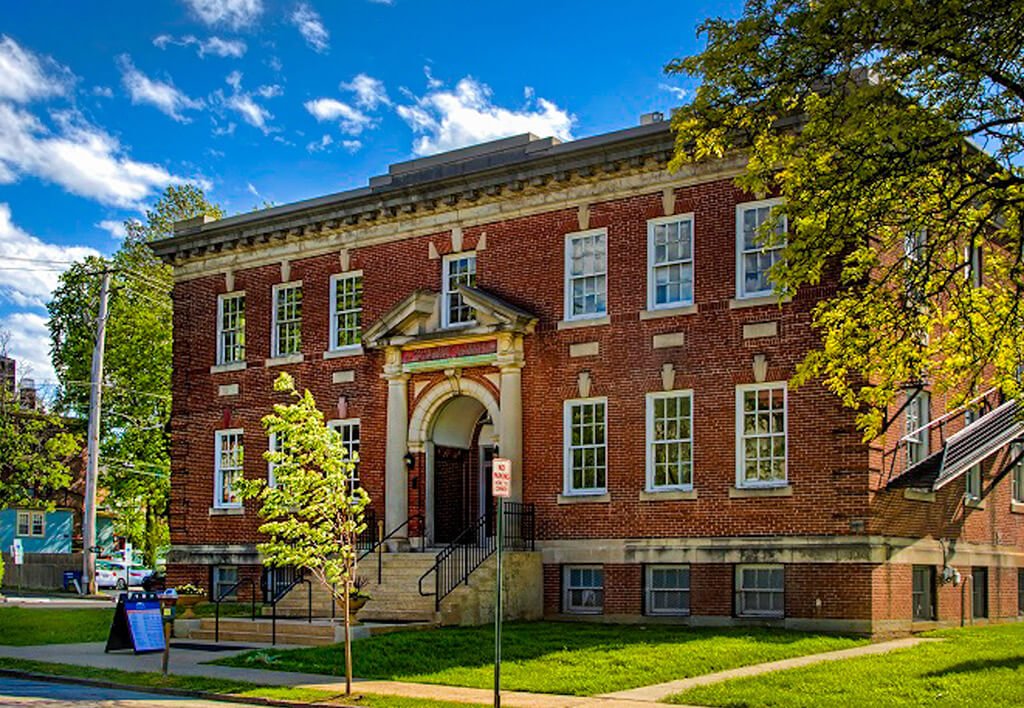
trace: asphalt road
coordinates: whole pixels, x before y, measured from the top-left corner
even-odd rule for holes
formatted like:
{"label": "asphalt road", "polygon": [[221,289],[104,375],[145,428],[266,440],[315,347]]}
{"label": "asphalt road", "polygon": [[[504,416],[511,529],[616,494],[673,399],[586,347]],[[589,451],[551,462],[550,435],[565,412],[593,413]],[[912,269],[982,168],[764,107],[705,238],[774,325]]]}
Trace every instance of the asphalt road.
{"label": "asphalt road", "polygon": [[48,708],[60,706],[71,706],[75,708],[140,708],[146,706],[155,706],[159,708],[237,708],[246,704],[216,702],[102,688],[98,688],[65,683],[53,683],[0,677],[0,706],[32,706],[36,708]]}

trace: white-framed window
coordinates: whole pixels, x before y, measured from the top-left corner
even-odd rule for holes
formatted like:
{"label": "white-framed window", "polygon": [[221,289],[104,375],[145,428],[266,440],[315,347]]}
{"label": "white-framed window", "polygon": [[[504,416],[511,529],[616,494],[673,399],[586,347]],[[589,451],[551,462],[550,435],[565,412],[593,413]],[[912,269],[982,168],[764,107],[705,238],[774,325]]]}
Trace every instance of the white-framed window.
{"label": "white-framed window", "polygon": [[351,347],[358,347],[361,342],[361,318],[363,302],[363,282],[361,273],[344,273],[333,275],[330,280],[330,350],[335,351]]}
{"label": "white-framed window", "polygon": [[443,278],[442,289],[443,293],[442,308],[442,327],[450,327],[470,324],[474,322],[473,308],[466,304],[458,290],[460,284],[475,288],[476,280],[476,254],[472,252],[445,255],[442,264]]}
{"label": "white-framed window", "polygon": [[567,234],[565,244],[565,316],[567,320],[592,318],[604,316],[607,311],[607,229],[601,229]]}
{"label": "white-framed window", "polygon": [[773,209],[782,203],[780,199],[770,199],[736,205],[737,247],[737,298],[744,298],[771,295],[774,290],[769,278],[771,269],[781,258],[785,243],[787,224],[785,216],[781,216],[775,227],[776,236],[771,244],[762,244],[760,231],[762,224],[770,220]]}
{"label": "white-framed window", "polygon": [[245,294],[241,292],[218,295],[217,305],[217,365],[223,365],[244,362],[246,357],[245,344]]}
{"label": "white-framed window", "polygon": [[604,587],[603,582],[603,568],[599,566],[572,566],[563,566],[563,608],[566,613],[589,614],[599,614],[603,612]]}
{"label": "white-framed window", "polygon": [[338,432],[341,436],[347,455],[346,460],[356,463],[349,480],[351,489],[359,488],[359,466],[360,422],[359,418],[344,419],[328,421],[328,426]]}
{"label": "white-framed window", "polygon": [[24,537],[45,537],[45,511],[18,510],[17,515],[17,536]]}
{"label": "white-framed window", "polygon": [[905,433],[907,468],[922,461],[929,456],[929,431],[924,427],[930,422],[930,415],[929,394],[923,390],[909,390],[905,393],[910,398],[905,407]]}
{"label": "white-framed window", "polygon": [[[282,437],[276,432],[270,432],[268,438],[268,451],[273,452],[281,452],[283,448],[282,442]],[[277,486],[277,481],[275,475],[276,464],[272,461],[268,461],[267,466],[267,483],[269,487],[273,488]]]}
{"label": "white-framed window", "polygon": [[242,477],[244,462],[243,429],[222,429],[215,433],[215,491],[214,507],[219,508],[234,508],[241,507],[242,503],[235,492],[234,483]]}
{"label": "white-framed window", "polygon": [[736,387],[737,477],[737,487],[784,486],[787,482],[787,387],[785,382],[740,385]]}
{"label": "white-framed window", "polygon": [[[1014,466],[1012,473],[1012,501],[1016,503],[1024,504],[1024,458],[1022,456]],[[1010,449],[1010,461],[1017,459],[1024,451],[1024,444],[1020,443],[1014,443]]]}
{"label": "white-framed window", "polygon": [[685,214],[648,220],[648,310],[691,305],[694,300],[693,234],[694,222],[692,214]]}
{"label": "white-framed window", "polygon": [[735,572],[736,600],[736,612],[739,617],[784,617],[784,567],[780,565],[754,564],[754,565],[738,565]]}
{"label": "white-framed window", "polygon": [[980,501],[982,493],[982,468],[980,463],[972,466],[965,472],[965,498],[970,501]]}
{"label": "white-framed window", "polygon": [[301,349],[302,282],[294,282],[273,286],[272,340],[272,357],[278,357],[287,356],[299,353]]}
{"label": "white-framed window", "polygon": [[982,245],[979,243],[965,247],[965,261],[966,265],[965,276],[976,289],[983,284],[983,277],[984,257]]}
{"label": "white-framed window", "polygon": [[[232,587],[237,585],[239,578],[237,566],[214,566],[212,569],[212,582],[211,582],[213,593],[211,599],[227,599],[232,600],[237,598],[237,587]],[[230,593],[226,595],[221,594],[230,589]]]}
{"label": "white-framed window", "polygon": [[601,494],[607,492],[607,400],[603,398],[567,400],[564,405],[564,442],[565,494]]}
{"label": "white-framed window", "polygon": [[645,569],[645,613],[649,615],[687,615],[690,611],[690,569],[688,565],[662,565],[647,565]]}
{"label": "white-framed window", "polygon": [[912,569],[912,619],[922,621],[936,620],[935,588],[936,584],[936,572],[934,566],[914,565]]}
{"label": "white-framed window", "polygon": [[648,393],[646,397],[647,491],[692,489],[693,484],[693,431],[692,390]]}

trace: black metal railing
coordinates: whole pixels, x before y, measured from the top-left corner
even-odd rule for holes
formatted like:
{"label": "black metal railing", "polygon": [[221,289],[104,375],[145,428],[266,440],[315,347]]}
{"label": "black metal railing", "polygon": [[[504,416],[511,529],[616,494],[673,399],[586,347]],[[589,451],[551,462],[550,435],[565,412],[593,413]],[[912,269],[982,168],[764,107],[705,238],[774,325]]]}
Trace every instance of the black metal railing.
{"label": "black metal railing", "polygon": [[307,622],[312,623],[312,584],[305,576],[304,569],[289,566],[264,568],[262,587],[264,596],[264,604],[271,605],[272,637],[272,644],[276,644],[277,603],[282,599],[295,587],[300,584],[307,584]]}
{"label": "black metal railing", "polygon": [[384,535],[382,520],[375,523],[378,529],[375,542],[370,546],[361,552],[357,559],[357,564],[372,553],[376,553],[377,563],[377,584],[382,583],[383,553],[386,542],[394,537],[403,530],[411,530],[413,521],[418,523],[417,531],[421,534],[425,523],[423,515],[416,514],[409,517],[404,522]]}
{"label": "black metal railing", "polygon": [[239,586],[244,585],[248,585],[250,590],[251,612],[251,618],[254,622],[256,618],[256,584],[254,579],[250,578],[246,578],[237,582],[218,593],[218,596],[214,599],[215,609],[215,642],[219,642],[219,628],[220,606],[225,599],[237,593]]}
{"label": "black metal railing", "polygon": [[[435,595],[435,611],[439,611],[441,601],[461,584],[468,584],[470,575],[497,550],[497,536],[493,531],[495,510],[491,509],[458,535],[451,543],[437,554],[435,564],[419,578],[419,593],[424,596]],[[506,502],[503,506],[503,547],[508,550],[531,551],[535,549],[536,518],[534,505]],[[424,591],[424,583],[432,573],[434,577],[434,592]]]}
{"label": "black metal railing", "polygon": [[371,508],[364,511],[363,521],[365,528],[358,536],[356,542],[356,549],[358,553],[370,552],[374,549],[380,538],[380,532],[375,511]]}

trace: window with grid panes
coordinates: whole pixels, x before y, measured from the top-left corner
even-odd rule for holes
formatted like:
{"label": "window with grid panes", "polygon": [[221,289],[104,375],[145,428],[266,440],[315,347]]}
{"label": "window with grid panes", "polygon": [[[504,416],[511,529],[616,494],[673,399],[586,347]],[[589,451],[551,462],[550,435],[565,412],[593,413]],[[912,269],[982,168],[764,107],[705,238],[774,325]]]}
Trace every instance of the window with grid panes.
{"label": "window with grid panes", "polygon": [[242,477],[244,460],[243,439],[243,431],[239,429],[217,431],[215,442],[215,507],[223,508],[238,507],[242,505],[234,490],[234,483]]}
{"label": "window with grid panes", "polygon": [[277,286],[274,291],[273,330],[273,356],[280,357],[295,354],[301,352],[301,331],[302,289],[301,285],[291,285]]}
{"label": "window with grid panes", "polygon": [[565,408],[566,462],[566,493],[571,494],[604,493],[606,489],[606,403],[603,399],[593,400],[568,401]]}
{"label": "window with grid panes", "polygon": [[238,293],[218,296],[218,364],[222,365],[237,363],[245,361],[245,294]]}
{"label": "window with grid panes", "polygon": [[786,400],[786,387],[784,383],[773,383],[737,387],[738,409],[738,486],[747,487],[784,485],[787,481]]}
{"label": "window with grid panes", "polygon": [[1012,471],[1012,501],[1019,504],[1024,504],[1024,444],[1018,443],[1014,443],[1010,449],[1010,460],[1017,460]]}
{"label": "window with grid panes", "polygon": [[363,293],[363,287],[362,276],[357,274],[332,276],[331,305],[332,318],[331,323],[331,348],[335,350],[347,347],[355,347],[361,343],[361,320]]}
{"label": "window with grid panes", "polygon": [[465,303],[457,288],[461,285],[475,287],[476,281],[476,255],[472,253],[445,256],[443,263],[443,317],[442,326],[457,326],[474,322],[473,309]]}
{"label": "window with grid panes", "polygon": [[212,576],[213,595],[210,599],[222,599],[233,600],[237,599],[237,584],[239,580],[238,570],[237,566],[214,566],[212,570],[213,578]]}
{"label": "window with grid panes", "polygon": [[566,247],[566,307],[567,319],[572,319],[603,316],[607,310],[607,236],[604,229],[567,236]]}
{"label": "window with grid panes", "polygon": [[329,426],[340,434],[347,453],[346,459],[355,463],[349,480],[351,489],[359,488],[359,469],[358,458],[360,442],[360,419],[347,419],[329,422]]}
{"label": "window with grid panes", "polygon": [[772,617],[782,617],[784,613],[784,570],[782,565],[743,565],[736,568],[736,611],[739,616]]}
{"label": "window with grid panes", "polygon": [[[281,435],[276,432],[270,432],[268,442],[268,451],[277,453],[281,452],[283,448]],[[272,461],[268,461],[268,486],[272,488],[277,486],[277,481],[275,475],[276,464]]]}
{"label": "window with grid panes", "polygon": [[603,610],[603,569],[599,566],[565,566],[564,571],[563,584],[564,588],[563,603],[564,610],[569,613],[592,614],[600,614]]}
{"label": "window with grid panes", "polygon": [[771,268],[780,260],[785,244],[786,220],[783,215],[775,226],[775,236],[770,244],[762,241],[761,226],[770,220],[772,211],[780,202],[772,201],[737,206],[738,276],[739,274],[738,293],[739,298],[770,295],[774,289],[769,279]]}
{"label": "window with grid panes", "polygon": [[654,309],[689,305],[693,303],[693,221],[690,216],[656,220],[649,223],[649,308]]}
{"label": "window with grid panes", "polygon": [[924,621],[934,620],[936,616],[935,607],[935,585],[936,575],[934,566],[928,566],[914,565],[912,571],[912,589],[913,619]]}
{"label": "window with grid panes", "polygon": [[645,612],[650,615],[684,615],[689,613],[690,607],[690,567],[685,565],[647,565],[645,578],[646,594]]}
{"label": "window with grid panes", "polygon": [[982,475],[982,468],[980,463],[972,466],[965,472],[965,497],[970,501],[978,501],[981,499]]}
{"label": "window with grid panes", "polygon": [[924,460],[929,455],[929,445],[928,430],[922,428],[930,421],[929,400],[928,392],[922,391],[907,391],[906,395],[911,397],[905,408],[906,435],[905,433],[907,466],[911,466]]}
{"label": "window with grid panes", "polygon": [[647,394],[648,435],[648,490],[653,491],[664,489],[684,489],[692,487],[692,396],[690,392],[672,392]]}

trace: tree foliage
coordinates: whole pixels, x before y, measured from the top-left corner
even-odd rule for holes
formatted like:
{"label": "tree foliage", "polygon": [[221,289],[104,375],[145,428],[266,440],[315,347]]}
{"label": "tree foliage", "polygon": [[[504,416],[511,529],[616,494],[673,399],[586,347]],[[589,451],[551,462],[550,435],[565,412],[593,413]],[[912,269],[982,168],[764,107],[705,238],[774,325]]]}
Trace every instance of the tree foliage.
{"label": "tree foliage", "polygon": [[269,566],[292,566],[306,569],[345,606],[346,648],[346,674],[349,693],[352,678],[348,604],[352,591],[357,561],[356,540],[365,527],[364,512],[370,498],[365,491],[354,483],[356,459],[350,459],[342,435],[325,425],[324,417],[310,392],[297,393],[291,375],[282,373],[274,383],[275,390],[291,395],[293,403],[274,405],[274,413],[263,418],[264,428],[280,442],[278,450],[265,452],[264,457],[273,467],[274,486],[267,485],[263,479],[242,481],[238,486],[241,497],[261,501],[260,515],[266,520],[259,530],[269,538],[257,546]]}
{"label": "tree foliage", "polygon": [[[1024,357],[1024,313],[1021,308],[1024,209],[1024,1],[1001,0],[748,0],[739,20],[710,19],[701,26],[708,43],[703,53],[670,62],[667,71],[701,79],[692,101],[673,116],[677,145],[673,167],[740,154],[749,157],[738,184],[753,195],[780,195],[784,200],[774,217],[788,220],[789,231],[784,258],[771,274],[780,293],[837,279],[839,286],[815,309],[814,322],[823,343],[797,368],[796,384],[820,377],[857,415],[867,439],[887,427],[886,410],[904,387],[923,381],[961,397],[996,384],[1012,397],[1021,395],[1019,373]],[[978,284],[974,248],[982,250],[984,276]],[[760,232],[764,243],[772,242],[772,222]]]}
{"label": "tree foliage", "polygon": [[107,502],[116,512],[115,530],[145,552],[148,562],[155,563],[157,549],[167,543],[166,511],[169,488],[169,436],[167,431],[171,402],[172,333],[171,269],[156,258],[147,243],[172,235],[173,222],[203,214],[222,217],[222,210],[208,202],[202,190],[192,185],[168,188],[142,221],[126,220],[127,236],[118,251],[108,260],[90,258],[76,264],[64,273],[49,305],[52,360],[60,382],[59,409],[82,418],[88,415],[91,367],[99,299],[99,271],[113,269],[106,335],[102,408],[101,473],[100,485],[109,492]]}

